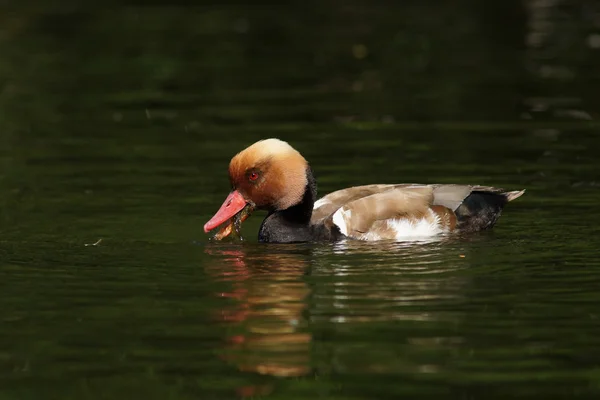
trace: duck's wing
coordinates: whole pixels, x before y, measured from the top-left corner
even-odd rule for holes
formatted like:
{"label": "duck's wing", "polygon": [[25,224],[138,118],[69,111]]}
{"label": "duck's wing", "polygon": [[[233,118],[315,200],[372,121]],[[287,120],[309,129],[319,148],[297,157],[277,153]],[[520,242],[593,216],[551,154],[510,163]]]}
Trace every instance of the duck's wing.
{"label": "duck's wing", "polygon": [[494,224],[506,202],[513,200],[524,192],[506,192],[498,188],[469,185],[427,185],[403,184],[401,185],[370,185],[347,189],[332,193],[316,203],[312,222],[336,226],[342,234],[352,238],[367,240],[396,239],[435,235],[454,230],[457,226],[484,229]]}
{"label": "duck's wing", "polygon": [[433,206],[434,196],[434,187],[422,185],[423,186],[399,187],[377,193],[354,200],[340,207],[331,217],[331,221],[343,235],[351,238],[370,241],[377,240],[393,239],[398,240],[425,237],[437,235],[455,227],[456,219],[453,212],[445,206]]}
{"label": "duck's wing", "polygon": [[329,217],[341,207],[355,200],[376,194],[385,192],[401,186],[412,186],[408,184],[404,185],[386,184],[371,184],[343,189],[330,193],[315,202],[311,222],[313,224],[317,224],[322,222]]}

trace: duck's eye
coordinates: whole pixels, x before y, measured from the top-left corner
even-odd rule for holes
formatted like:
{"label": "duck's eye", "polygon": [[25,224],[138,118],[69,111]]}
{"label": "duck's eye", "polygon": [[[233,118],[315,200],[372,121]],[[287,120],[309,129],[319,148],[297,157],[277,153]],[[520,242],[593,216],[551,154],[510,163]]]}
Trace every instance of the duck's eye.
{"label": "duck's eye", "polygon": [[259,175],[259,173],[254,171],[254,172],[249,173],[248,178],[251,181],[256,181],[258,179]]}

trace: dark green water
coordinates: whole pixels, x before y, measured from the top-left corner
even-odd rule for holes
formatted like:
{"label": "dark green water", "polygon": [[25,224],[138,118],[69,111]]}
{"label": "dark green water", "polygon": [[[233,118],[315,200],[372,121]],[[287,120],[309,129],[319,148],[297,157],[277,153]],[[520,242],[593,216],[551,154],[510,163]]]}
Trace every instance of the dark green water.
{"label": "dark green water", "polygon": [[[241,397],[283,399],[597,398],[600,393],[600,264],[597,247],[600,193],[600,126],[595,120],[600,114],[600,11],[595,2],[485,2],[464,0],[443,6],[420,3],[304,2],[289,6],[148,7],[134,6],[82,6],[67,2],[49,9],[34,2],[0,13],[0,399],[224,399]],[[244,225],[245,243],[209,243],[201,227],[220,205],[228,191],[227,164],[232,155],[254,141],[268,136],[288,140],[311,162],[322,194],[351,185],[388,182],[469,183],[528,190],[525,196],[510,204],[493,232],[417,245],[357,243],[282,246],[257,244],[256,235],[262,215],[255,215]]]}

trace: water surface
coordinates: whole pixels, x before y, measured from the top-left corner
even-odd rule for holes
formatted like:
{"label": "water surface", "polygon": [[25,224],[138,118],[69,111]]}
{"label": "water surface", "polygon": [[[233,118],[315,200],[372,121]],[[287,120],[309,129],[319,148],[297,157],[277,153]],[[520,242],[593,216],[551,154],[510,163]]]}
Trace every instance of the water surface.
{"label": "water surface", "polygon": [[[600,393],[600,266],[595,238],[600,224],[598,94],[597,6],[589,1],[585,9],[550,7],[539,2],[490,2],[462,1],[459,6],[430,8],[426,5],[375,5],[324,3],[283,7],[145,7],[84,8],[67,2],[51,10],[26,5],[1,17],[0,160],[0,395],[12,399],[75,399],[128,398],[170,399],[258,397],[287,399],[506,398],[596,398]],[[494,231],[421,243],[259,245],[255,238],[263,214],[257,213],[244,224],[245,243],[210,243],[201,229],[228,193],[227,164],[233,154],[265,136],[286,139],[310,161],[322,193],[369,182],[468,183],[527,190],[526,195],[509,205]]]}

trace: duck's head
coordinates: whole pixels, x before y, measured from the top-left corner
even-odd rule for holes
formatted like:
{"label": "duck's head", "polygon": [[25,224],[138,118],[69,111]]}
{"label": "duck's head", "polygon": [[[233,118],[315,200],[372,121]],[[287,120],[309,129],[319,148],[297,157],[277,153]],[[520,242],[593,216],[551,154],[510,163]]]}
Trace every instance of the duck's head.
{"label": "duck's head", "polygon": [[229,174],[232,190],[218,211],[204,226],[204,231],[208,232],[223,224],[240,213],[244,214],[243,220],[255,209],[262,209],[270,211],[278,211],[287,209],[301,202],[306,189],[308,180],[307,175],[308,164],[302,155],[287,143],[278,139],[266,139],[257,142],[242,151],[232,158],[229,167]]}

